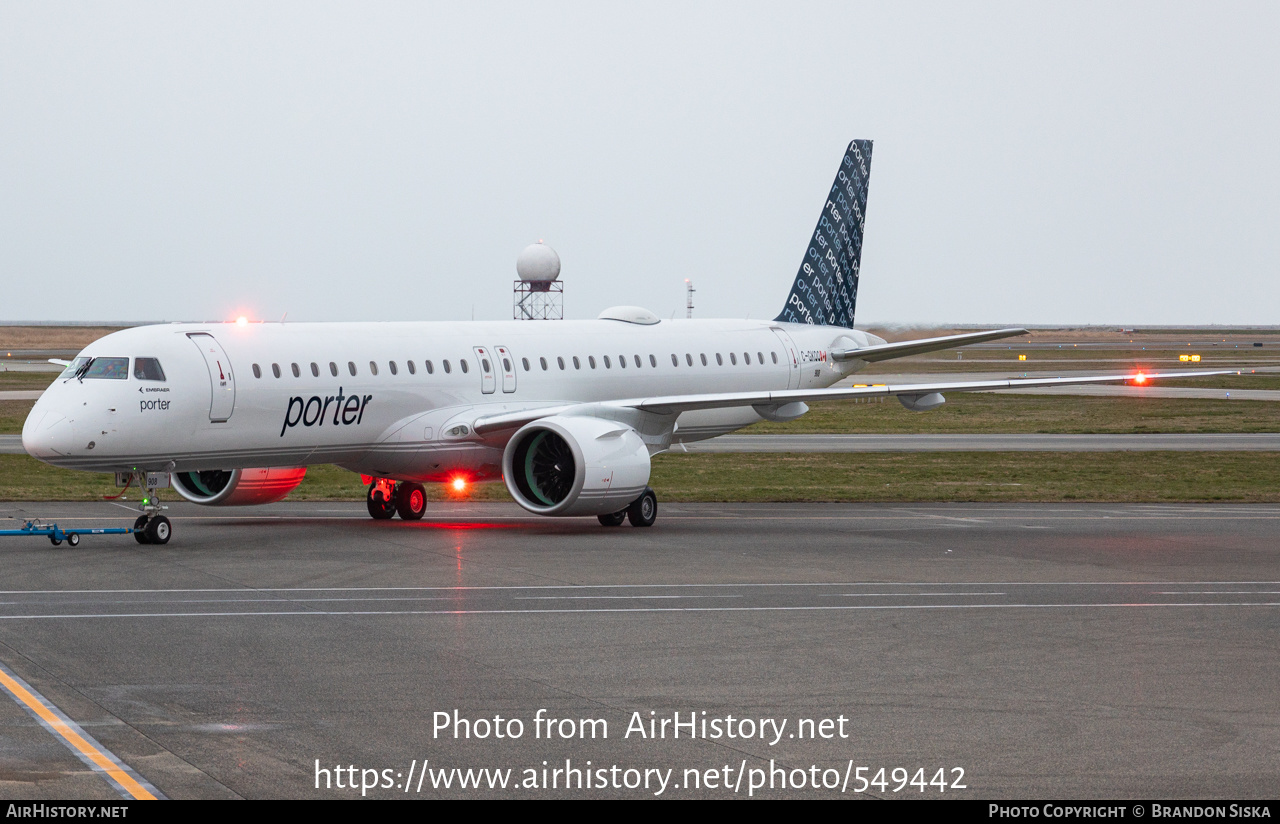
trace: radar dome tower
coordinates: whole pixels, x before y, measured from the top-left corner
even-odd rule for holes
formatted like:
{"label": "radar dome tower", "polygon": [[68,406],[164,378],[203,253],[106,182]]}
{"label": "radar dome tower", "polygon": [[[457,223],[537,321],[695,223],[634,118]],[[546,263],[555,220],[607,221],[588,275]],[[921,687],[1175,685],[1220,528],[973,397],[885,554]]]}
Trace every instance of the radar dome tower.
{"label": "radar dome tower", "polygon": [[563,283],[558,280],[561,266],[559,257],[555,251],[540,241],[524,249],[517,258],[516,267],[519,280],[514,281],[513,294],[513,317],[518,320],[536,320],[563,319]]}

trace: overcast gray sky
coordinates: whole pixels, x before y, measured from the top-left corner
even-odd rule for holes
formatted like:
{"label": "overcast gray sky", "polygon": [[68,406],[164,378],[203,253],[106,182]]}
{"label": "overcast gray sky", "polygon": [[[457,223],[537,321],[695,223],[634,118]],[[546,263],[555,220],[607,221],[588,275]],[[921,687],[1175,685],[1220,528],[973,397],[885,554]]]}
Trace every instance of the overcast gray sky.
{"label": "overcast gray sky", "polygon": [[782,305],[846,144],[852,137],[876,140],[857,321],[915,323],[1280,323],[1280,3],[652,3],[38,3],[0,0],[0,319],[216,319],[239,314],[304,321],[510,318],[515,257],[525,245],[543,237],[562,257],[568,317],[590,317],[613,304],[643,304],[665,317],[683,309],[686,276],[698,287],[695,317],[775,317]]}

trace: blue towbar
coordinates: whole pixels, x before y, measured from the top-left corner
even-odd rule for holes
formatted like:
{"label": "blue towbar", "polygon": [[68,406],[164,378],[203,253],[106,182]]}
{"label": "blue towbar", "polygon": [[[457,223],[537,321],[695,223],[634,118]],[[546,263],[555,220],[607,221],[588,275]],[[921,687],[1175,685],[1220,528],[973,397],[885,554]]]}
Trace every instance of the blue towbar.
{"label": "blue towbar", "polygon": [[54,546],[60,546],[65,540],[69,546],[74,547],[78,545],[81,534],[132,534],[136,530],[132,528],[77,528],[65,531],[60,528],[57,523],[47,523],[38,518],[24,521],[23,526],[19,529],[0,530],[0,537],[9,536],[46,536]]}

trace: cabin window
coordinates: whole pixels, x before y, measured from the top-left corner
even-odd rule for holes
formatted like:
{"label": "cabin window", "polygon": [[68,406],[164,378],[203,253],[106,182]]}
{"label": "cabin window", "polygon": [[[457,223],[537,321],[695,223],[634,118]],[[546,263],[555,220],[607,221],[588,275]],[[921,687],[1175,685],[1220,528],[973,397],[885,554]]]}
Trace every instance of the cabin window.
{"label": "cabin window", "polygon": [[301,376],[301,371],[297,363],[291,363],[291,371],[294,377],[297,378]]}
{"label": "cabin window", "polygon": [[464,358],[460,359],[460,366],[462,373],[469,373],[469,365],[468,361]]}
{"label": "cabin window", "polygon": [[407,360],[406,363],[407,368],[410,374],[416,374],[416,367],[415,363],[411,360]]}
{"label": "cabin window", "polygon": [[351,376],[357,376],[357,368],[354,362],[349,362],[348,365],[349,372]]}
{"label": "cabin window", "polygon": [[565,363],[563,357],[557,357],[557,361],[559,369],[563,371],[565,368]]}
{"label": "cabin window", "polygon": [[389,365],[390,374],[397,375],[398,373],[398,368],[396,362],[390,360]]}
{"label": "cabin window", "polygon": [[272,363],[272,372],[275,378],[281,378],[281,371],[279,365],[276,363]]}
{"label": "cabin window", "polygon": [[588,356],[588,361],[591,369],[595,369],[597,365],[594,356]]}
{"label": "cabin window", "polygon": [[731,365],[737,365],[737,361],[736,354],[731,352],[730,357]]}
{"label": "cabin window", "polygon": [[715,354],[717,365],[719,366],[723,366],[723,359],[720,353]]}
{"label": "cabin window", "polygon": [[[509,373],[513,371],[509,359],[504,357],[502,360],[502,365],[503,363],[505,373]],[[528,371],[528,364],[526,359],[525,364],[525,370]]]}
{"label": "cabin window", "polygon": [[642,361],[639,355],[633,355],[636,368],[642,368]]}
{"label": "cabin window", "polygon": [[704,367],[708,365],[708,361],[704,352],[700,356],[701,363]]}
{"label": "cabin window", "polygon": [[744,362],[747,366],[751,364],[750,356],[749,352],[744,352]]}
{"label": "cabin window", "polygon": [[[530,364],[528,358],[522,358],[522,364],[523,368],[526,372],[530,371]],[[545,370],[545,363],[544,368]]]}
{"label": "cabin window", "polygon": [[627,359],[625,355],[620,355],[618,358],[620,368],[626,368],[627,364]]}
{"label": "cabin window", "polygon": [[339,372],[336,362],[329,362],[329,369],[332,377],[337,377]]}
{"label": "cabin window", "polygon": [[575,369],[581,369],[580,359],[576,356],[572,357],[573,364]]}
{"label": "cabin window", "polygon": [[656,368],[657,364],[656,358],[652,353],[649,357],[652,368]]}
{"label": "cabin window", "polygon": [[692,355],[686,352],[686,361],[688,366],[693,366],[693,362]]}
{"label": "cabin window", "polygon": [[433,362],[429,359],[425,361],[425,366],[428,374],[434,374]]}
{"label": "cabin window", "polygon": [[261,370],[258,364],[254,363],[252,366],[252,371],[255,378],[261,378]]}
{"label": "cabin window", "polygon": [[443,359],[442,363],[444,371],[447,375],[451,373],[451,365],[449,359]]}
{"label": "cabin window", "polygon": [[319,376],[319,368],[317,363],[313,362],[309,365],[314,378]]}
{"label": "cabin window", "polygon": [[605,355],[603,358],[603,362],[606,369],[611,368],[611,362],[609,356]]}
{"label": "cabin window", "polygon": [[542,371],[547,371],[548,367],[547,361],[545,357],[540,357],[539,360]]}
{"label": "cabin window", "polygon": [[482,358],[481,361],[483,371],[487,373],[492,370],[491,364],[487,358]]}
{"label": "cabin window", "polygon": [[378,368],[376,362],[370,360],[369,366],[371,374],[375,377],[378,373]]}
{"label": "cabin window", "polygon": [[758,356],[758,360],[761,365],[764,365],[765,362],[764,357],[762,352],[758,352],[757,354]]}
{"label": "cabin window", "polygon": [[679,362],[677,356],[673,353],[671,356],[672,364],[677,367]]}
{"label": "cabin window", "polygon": [[135,378],[141,380],[165,382],[165,375],[158,359],[145,357],[135,358],[134,373]]}
{"label": "cabin window", "polygon": [[778,357],[776,351],[775,352],[771,352],[772,359],[775,364],[779,363],[778,362]]}

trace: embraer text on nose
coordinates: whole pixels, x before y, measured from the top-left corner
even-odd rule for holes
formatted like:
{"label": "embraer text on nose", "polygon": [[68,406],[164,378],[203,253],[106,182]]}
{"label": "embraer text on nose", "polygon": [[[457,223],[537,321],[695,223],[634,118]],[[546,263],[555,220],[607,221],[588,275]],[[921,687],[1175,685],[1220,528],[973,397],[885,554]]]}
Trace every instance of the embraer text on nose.
{"label": "embraer text on nose", "polygon": [[332,425],[359,425],[373,395],[344,395],[341,386],[337,395],[325,397],[313,396],[308,399],[297,396],[291,397],[288,402],[281,432],[281,438],[288,429],[296,426],[300,423],[306,427],[325,425],[330,406],[333,405]]}

